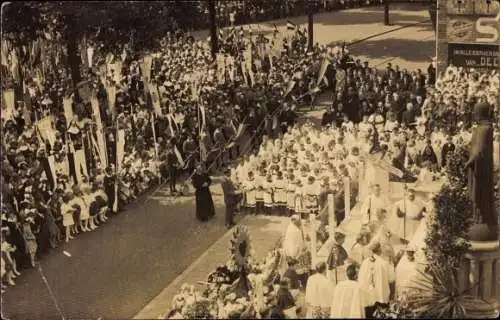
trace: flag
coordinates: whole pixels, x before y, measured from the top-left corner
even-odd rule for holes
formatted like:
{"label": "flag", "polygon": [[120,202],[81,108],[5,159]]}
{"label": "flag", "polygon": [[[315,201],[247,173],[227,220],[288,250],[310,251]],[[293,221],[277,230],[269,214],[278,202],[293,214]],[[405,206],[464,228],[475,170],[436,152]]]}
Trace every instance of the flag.
{"label": "flag", "polygon": [[111,65],[111,69],[114,70],[114,79],[113,79],[117,84],[121,83],[122,77],[122,69],[123,65],[121,61],[118,61]]}
{"label": "flag", "polygon": [[154,146],[155,156],[155,160],[158,161],[158,150],[156,134],[155,123],[155,115],[153,112],[151,115],[151,124],[153,136]]}
{"label": "flag", "polygon": [[1,50],[0,48],[1,64],[2,66],[9,67],[8,61],[8,57],[7,55],[10,49],[9,48],[9,44],[6,39],[1,39]]}
{"label": "flag", "polygon": [[286,97],[293,89],[296,83],[297,82],[293,80],[292,79],[289,83],[287,88],[283,95],[283,97]]}
{"label": "flag", "polygon": [[100,111],[99,104],[96,96],[92,96],[91,100],[91,104],[93,112],[93,114],[96,124],[97,129],[96,130],[97,143],[98,149],[98,153],[102,167],[108,167],[108,162],[106,145],[104,137],[102,121]]}
{"label": "flag", "polygon": [[320,71],[319,71],[317,80],[316,85],[319,85],[326,73],[329,63],[328,59],[326,58],[325,57],[320,68]]}
{"label": "flag", "polygon": [[89,69],[90,67],[91,69],[93,65],[92,60],[93,62],[94,48],[92,46],[88,46],[87,49],[87,55]]}
{"label": "flag", "polygon": [[184,167],[185,165],[185,163],[180,152],[179,151],[176,145],[174,145],[174,152],[181,167]]}
{"label": "flag", "polygon": [[113,85],[109,85],[109,84],[105,86],[105,87],[107,94],[108,108],[110,108],[111,109],[113,114],[116,114],[115,102],[116,100],[116,87]]}
{"label": "flag", "polygon": [[159,96],[157,85],[150,83],[147,84],[151,98],[152,103],[154,112],[159,116],[163,114],[162,113],[160,101]]}
{"label": "flag", "polygon": [[37,127],[39,131],[41,137],[43,141],[49,140],[48,141],[52,147],[56,139],[55,136],[54,130],[52,127],[53,116],[48,116],[39,120],[37,123]]}
{"label": "flag", "polygon": [[68,123],[72,120],[74,116],[73,114],[72,103],[72,99],[69,97],[64,97],[63,100],[63,105],[64,113],[67,123]]}
{"label": "flag", "polygon": [[7,90],[2,90],[2,108],[1,117],[6,120],[10,120],[13,116],[13,112],[15,108],[15,100],[14,91],[13,89],[9,89]]}
{"label": "flag", "polygon": [[147,55],[142,59],[141,64],[141,69],[144,80],[144,81],[149,82],[151,75],[152,61],[152,57],[151,55]]}
{"label": "flag", "polygon": [[203,132],[204,132],[206,125],[206,120],[205,109],[203,105],[200,105],[200,110],[201,122],[200,131]]}
{"label": "flag", "polygon": [[168,114],[167,117],[167,119],[169,123],[169,127],[171,134],[172,138],[173,136],[174,138],[175,134],[173,123],[174,122],[172,117],[171,114]]}
{"label": "flag", "polygon": [[288,30],[294,30],[296,29],[296,25],[290,21],[287,21],[287,25],[286,25]]}

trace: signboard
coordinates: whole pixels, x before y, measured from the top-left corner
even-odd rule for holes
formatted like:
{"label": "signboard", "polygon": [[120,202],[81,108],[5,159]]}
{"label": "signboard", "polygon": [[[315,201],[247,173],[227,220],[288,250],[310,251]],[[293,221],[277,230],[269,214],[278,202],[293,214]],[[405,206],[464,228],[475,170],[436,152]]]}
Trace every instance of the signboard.
{"label": "signboard", "polygon": [[499,67],[498,61],[499,53],[499,45],[477,44],[449,43],[448,46],[448,58],[451,63],[456,66],[465,66],[469,68],[482,69],[495,69]]}
{"label": "signboard", "polygon": [[477,0],[473,1],[439,0],[438,20],[437,27],[437,66],[438,72],[444,71],[449,64],[453,62],[453,65],[468,68],[484,68],[489,69],[498,68],[498,58],[500,27],[500,6],[498,1]]}

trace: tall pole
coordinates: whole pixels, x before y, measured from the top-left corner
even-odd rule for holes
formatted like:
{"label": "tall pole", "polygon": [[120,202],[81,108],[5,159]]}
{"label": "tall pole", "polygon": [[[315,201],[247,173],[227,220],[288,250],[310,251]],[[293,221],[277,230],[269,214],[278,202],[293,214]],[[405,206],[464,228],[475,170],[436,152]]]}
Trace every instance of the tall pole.
{"label": "tall pole", "polygon": [[212,57],[215,58],[218,50],[218,38],[217,34],[216,17],[216,7],[215,9],[216,0],[208,0],[208,5],[210,24],[210,29],[211,47]]}
{"label": "tall pole", "polygon": [[313,31],[314,23],[313,19],[314,13],[314,3],[313,3],[309,1],[307,2],[308,8],[307,7],[308,13],[308,49],[311,50],[312,50],[314,42],[313,43],[314,37]]}
{"label": "tall pole", "polygon": [[384,23],[387,27],[389,24],[389,0],[384,0]]}

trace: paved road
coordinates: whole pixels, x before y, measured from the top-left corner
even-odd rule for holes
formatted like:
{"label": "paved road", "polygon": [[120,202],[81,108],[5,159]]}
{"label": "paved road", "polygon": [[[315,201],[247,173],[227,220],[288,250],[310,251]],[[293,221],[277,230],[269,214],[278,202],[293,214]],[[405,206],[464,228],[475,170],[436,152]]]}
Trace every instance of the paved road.
{"label": "paved road", "polygon": [[[172,201],[162,190],[154,195],[153,200],[138,202],[125,211],[115,216],[103,227],[91,233],[81,235],[75,240],[53,251],[40,262],[41,269],[65,317],[76,319],[103,317],[121,319],[131,318],[169,283],[203,253],[213,243],[225,233],[222,210],[223,206],[220,196],[214,196],[217,212],[216,219],[203,225],[195,220],[193,198],[187,197]],[[2,308],[4,316],[11,319],[54,319],[58,317],[58,312],[38,269],[24,270],[15,287],[9,288],[3,297]],[[70,253],[71,257],[64,256],[63,249]]]}

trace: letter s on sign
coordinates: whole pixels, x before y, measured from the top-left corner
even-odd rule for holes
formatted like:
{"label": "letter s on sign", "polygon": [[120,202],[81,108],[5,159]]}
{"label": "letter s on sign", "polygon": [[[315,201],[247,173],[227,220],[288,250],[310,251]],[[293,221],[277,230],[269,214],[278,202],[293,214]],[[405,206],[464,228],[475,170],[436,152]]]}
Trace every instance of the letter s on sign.
{"label": "letter s on sign", "polygon": [[494,43],[498,43],[499,35],[498,28],[498,24],[500,20],[500,12],[495,18],[481,17],[476,22],[476,28],[477,32],[481,34],[486,34],[490,37],[477,37],[475,41],[479,42]]}

